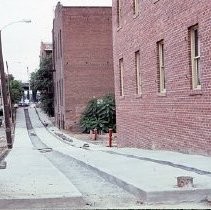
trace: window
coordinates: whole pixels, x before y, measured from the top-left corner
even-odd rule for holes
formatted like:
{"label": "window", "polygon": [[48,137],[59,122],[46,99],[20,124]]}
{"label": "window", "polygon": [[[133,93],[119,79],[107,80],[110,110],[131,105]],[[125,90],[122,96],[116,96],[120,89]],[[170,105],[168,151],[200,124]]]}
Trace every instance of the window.
{"label": "window", "polygon": [[117,27],[121,26],[120,25],[121,17],[121,5],[120,1],[122,0],[117,0]]}
{"label": "window", "polygon": [[[54,82],[54,93],[56,94],[57,87],[56,86],[56,82]],[[56,107],[57,104],[57,97],[54,97],[54,101]]]}
{"label": "window", "polygon": [[55,36],[54,45],[54,51],[55,53],[54,58],[56,62],[57,59],[57,41]]}
{"label": "window", "polygon": [[134,15],[138,15],[139,13],[139,1],[141,0],[133,0],[133,13]]}
{"label": "window", "polygon": [[136,52],[135,53],[135,63],[136,77],[136,94],[141,94],[141,85],[140,70],[140,52],[138,51]]}
{"label": "window", "polygon": [[57,98],[58,106],[60,105],[60,98],[59,85],[59,81],[57,81],[57,90],[56,94]]}
{"label": "window", "polygon": [[153,3],[155,4],[160,0],[153,0]]}
{"label": "window", "polygon": [[191,58],[192,76],[192,88],[195,89],[201,89],[200,71],[200,46],[198,32],[198,25],[191,27],[190,31],[191,45]]}
{"label": "window", "polygon": [[159,81],[159,92],[162,93],[166,93],[166,86],[165,82],[166,83],[165,73],[164,56],[164,41],[162,40],[157,43],[158,53],[158,68],[159,72],[158,70],[159,79],[158,77]]}
{"label": "window", "polygon": [[61,106],[63,106],[63,100],[64,96],[63,89],[63,79],[61,79]]}
{"label": "window", "polygon": [[119,76],[120,80],[120,96],[123,96],[124,95],[123,88],[123,58],[119,60],[119,74],[120,78]]}
{"label": "window", "polygon": [[60,41],[59,39],[60,43],[60,55],[62,58],[62,42],[61,33],[61,29],[59,33],[59,37]]}
{"label": "window", "polygon": [[60,38],[60,33],[58,33],[57,41],[58,47],[57,56],[58,54],[58,60],[60,57],[60,41],[58,40],[60,40],[59,36]]}
{"label": "window", "polygon": [[60,102],[60,106],[62,106],[62,100],[63,98],[62,93],[62,89],[61,78],[59,81],[59,88]]}

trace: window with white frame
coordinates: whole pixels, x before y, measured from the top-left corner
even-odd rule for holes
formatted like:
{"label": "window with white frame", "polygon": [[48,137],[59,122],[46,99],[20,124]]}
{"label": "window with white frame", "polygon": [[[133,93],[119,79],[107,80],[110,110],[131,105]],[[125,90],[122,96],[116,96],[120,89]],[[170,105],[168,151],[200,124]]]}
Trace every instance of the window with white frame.
{"label": "window with white frame", "polygon": [[201,85],[200,70],[200,49],[199,36],[198,25],[195,26],[190,28],[191,47],[191,58],[192,76],[192,88],[195,89],[201,89]]}
{"label": "window with white frame", "polygon": [[59,33],[59,37],[60,47],[60,57],[62,57],[62,39],[61,35],[62,37],[61,31],[60,29]]}
{"label": "window with white frame", "polygon": [[158,65],[159,73],[158,71],[159,75],[159,92],[162,93],[166,93],[166,85],[165,70],[164,55],[164,40],[162,40],[157,43],[158,51],[158,59],[159,67]]}
{"label": "window with white frame", "polygon": [[139,1],[141,0],[133,0],[133,13],[134,15],[138,15],[139,13]]}
{"label": "window with white frame", "polygon": [[124,95],[123,84],[123,59],[122,57],[119,61],[119,75],[120,83],[119,81],[120,87],[120,96],[123,96]]}
{"label": "window with white frame", "polygon": [[58,32],[57,40],[58,48],[58,55],[57,53],[58,56],[58,60],[60,57],[60,33]]}
{"label": "window with white frame", "polygon": [[117,8],[116,6],[117,12],[117,27],[120,27],[121,17],[121,0],[117,0]]}
{"label": "window with white frame", "polygon": [[140,69],[140,53],[141,52],[137,51],[135,53],[135,64],[136,78],[136,94],[141,94],[141,84]]}

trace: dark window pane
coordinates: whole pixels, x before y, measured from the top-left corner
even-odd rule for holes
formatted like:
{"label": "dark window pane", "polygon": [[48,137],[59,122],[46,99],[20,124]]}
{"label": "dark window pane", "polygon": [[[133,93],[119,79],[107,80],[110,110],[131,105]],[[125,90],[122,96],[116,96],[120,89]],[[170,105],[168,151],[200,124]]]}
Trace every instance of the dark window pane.
{"label": "dark window pane", "polygon": [[196,60],[196,64],[197,78],[197,85],[201,85],[200,76],[199,67],[200,69],[200,65],[199,61],[200,63],[199,59]]}
{"label": "dark window pane", "polygon": [[194,30],[194,36],[195,44],[194,42],[195,46],[195,57],[199,56],[199,45],[198,34],[198,30],[196,30],[198,29]]}

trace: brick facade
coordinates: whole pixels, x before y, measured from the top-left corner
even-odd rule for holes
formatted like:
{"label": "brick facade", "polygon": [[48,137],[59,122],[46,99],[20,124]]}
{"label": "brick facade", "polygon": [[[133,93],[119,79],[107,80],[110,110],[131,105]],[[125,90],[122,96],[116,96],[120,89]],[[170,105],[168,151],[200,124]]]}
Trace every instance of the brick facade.
{"label": "brick facade", "polygon": [[59,127],[73,130],[78,128],[78,120],[88,101],[94,97],[98,97],[110,93],[114,93],[114,80],[112,44],[112,11],[111,7],[65,7],[58,3],[55,12],[55,16],[53,29],[54,51],[54,59],[55,71],[54,76],[55,96],[55,112],[56,122]]}
{"label": "brick facade", "polygon": [[[205,154],[211,153],[211,4],[210,0],[203,0],[199,1],[191,0],[140,0],[138,10],[139,14],[134,14],[134,5],[132,0],[120,0],[119,9],[118,11],[117,0],[113,0],[113,35],[114,57],[115,87],[115,91],[117,107],[117,129],[119,142],[119,146],[139,147],[149,149],[160,149],[173,150],[185,152],[195,152]],[[201,89],[197,90],[193,90],[192,85],[192,73],[190,43],[190,27],[198,25],[200,45],[200,68]],[[166,93],[159,93],[158,53],[157,44],[160,41],[164,43],[165,82]],[[137,94],[136,87],[135,52],[140,52],[140,68],[141,94]],[[119,62],[123,58],[123,68],[122,72],[123,88],[123,94],[121,97],[120,82],[121,84]]]}

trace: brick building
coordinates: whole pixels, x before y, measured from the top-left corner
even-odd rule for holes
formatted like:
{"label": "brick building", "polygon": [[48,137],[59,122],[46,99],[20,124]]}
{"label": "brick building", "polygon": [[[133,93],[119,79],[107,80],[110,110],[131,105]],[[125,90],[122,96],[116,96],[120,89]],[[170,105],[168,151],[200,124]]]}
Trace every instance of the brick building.
{"label": "brick building", "polygon": [[58,3],[55,10],[55,17],[53,25],[53,44],[55,72],[54,75],[55,97],[55,112],[56,124],[61,128],[70,129],[75,130],[78,126],[78,120],[88,101],[94,97],[98,97],[110,93],[114,93],[114,80],[113,63],[112,40],[112,7],[66,7]]}
{"label": "brick building", "polygon": [[186,0],[113,0],[113,35],[114,57],[115,87],[115,91],[117,107],[117,129],[120,146],[140,147],[150,149],[159,149],[174,150],[186,152],[195,152],[204,154],[211,153],[211,17],[211,4],[210,0],[200,0],[202,1]]}
{"label": "brick building", "polygon": [[52,53],[52,49],[53,51],[52,47],[52,43],[41,42],[40,49],[40,61],[44,58],[45,58],[51,55]]}

